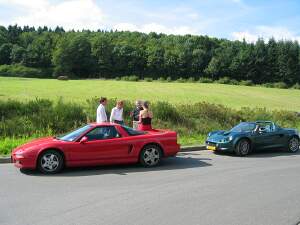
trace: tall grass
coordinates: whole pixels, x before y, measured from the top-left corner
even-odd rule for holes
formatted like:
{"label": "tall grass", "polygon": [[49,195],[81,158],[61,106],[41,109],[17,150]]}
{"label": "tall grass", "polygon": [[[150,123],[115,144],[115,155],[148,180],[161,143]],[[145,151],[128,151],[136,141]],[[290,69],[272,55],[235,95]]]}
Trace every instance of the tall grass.
{"label": "tall grass", "polygon": [[[55,102],[45,99],[37,99],[27,102],[22,102],[14,100],[10,100],[0,101],[0,154],[9,154],[12,148],[27,141],[28,140],[37,137],[61,134],[90,122],[96,121],[96,109],[99,103],[97,97],[87,100],[85,104],[66,103],[61,100]],[[230,128],[241,121],[272,120],[284,127],[289,127],[300,128],[300,118],[298,114],[292,111],[278,110],[271,111],[264,108],[242,108],[238,110],[219,105],[204,102],[200,102],[195,104],[182,104],[174,105],[167,102],[164,101],[160,102],[152,102],[150,106],[154,115],[153,126],[157,128],[163,128],[172,129],[178,132],[180,143],[186,145],[203,143],[207,133],[213,130],[225,130]],[[134,107],[134,102],[126,100],[124,102],[124,119],[127,124],[131,124],[130,112]],[[109,99],[106,109],[108,114],[115,105],[117,99]]]}

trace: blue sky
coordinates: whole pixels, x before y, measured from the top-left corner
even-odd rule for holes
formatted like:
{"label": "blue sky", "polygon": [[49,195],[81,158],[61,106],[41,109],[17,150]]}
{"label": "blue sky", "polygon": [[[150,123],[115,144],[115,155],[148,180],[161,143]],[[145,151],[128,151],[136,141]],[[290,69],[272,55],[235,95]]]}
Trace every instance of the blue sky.
{"label": "blue sky", "polygon": [[236,39],[242,40],[244,38],[249,42],[254,41],[259,37],[267,39],[271,37],[278,39],[288,39],[300,41],[300,1],[294,0],[275,0],[271,1],[245,0],[188,0],[184,1],[174,0],[172,1],[154,0],[67,0],[63,1],[55,0],[0,0],[0,24],[5,26],[12,24],[39,26],[46,25],[52,27],[58,25],[63,26],[66,30],[73,29],[111,29],[137,31],[148,33],[152,31],[170,34],[193,34],[206,35],[219,38]]}

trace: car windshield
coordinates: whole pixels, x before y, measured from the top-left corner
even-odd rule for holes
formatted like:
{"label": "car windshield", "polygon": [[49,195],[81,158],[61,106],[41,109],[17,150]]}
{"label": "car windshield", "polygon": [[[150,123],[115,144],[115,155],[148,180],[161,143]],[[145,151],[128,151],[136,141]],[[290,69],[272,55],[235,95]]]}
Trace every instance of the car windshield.
{"label": "car windshield", "polygon": [[91,125],[87,125],[85,126],[80,128],[76,130],[62,136],[58,137],[57,138],[57,139],[65,141],[73,141],[75,140],[88,130],[92,127]]}
{"label": "car windshield", "polygon": [[122,126],[125,131],[131,136],[135,136],[140,135],[148,133],[144,131],[139,131],[132,128],[126,126]]}
{"label": "car windshield", "polygon": [[231,132],[246,132],[253,131],[255,129],[256,125],[255,123],[248,123],[245,122],[241,123],[231,129]]}

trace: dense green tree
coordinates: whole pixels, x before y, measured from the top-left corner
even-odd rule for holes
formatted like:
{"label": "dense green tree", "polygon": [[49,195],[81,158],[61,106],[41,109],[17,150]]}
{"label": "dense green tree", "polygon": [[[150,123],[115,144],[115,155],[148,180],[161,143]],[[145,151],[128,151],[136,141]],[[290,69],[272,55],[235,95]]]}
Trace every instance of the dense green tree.
{"label": "dense green tree", "polygon": [[12,25],[14,26],[9,25],[11,26],[8,26],[7,32],[8,38],[10,42],[10,43],[15,44],[17,44],[19,40],[19,36],[22,32],[22,28],[17,25]]}
{"label": "dense green tree", "polygon": [[11,61],[11,63],[22,63],[25,55],[26,54],[26,50],[22,47],[18,45],[13,45],[10,55]]}
{"label": "dense green tree", "polygon": [[11,59],[10,57],[13,45],[9,43],[5,43],[0,46],[0,65],[3,64],[9,64],[11,63]]}
{"label": "dense green tree", "polygon": [[5,27],[1,26],[0,27],[0,46],[5,43],[8,43],[9,42],[7,36],[7,31]]}
{"label": "dense green tree", "polygon": [[97,69],[96,67],[96,72],[99,77],[110,77],[111,74],[112,76],[113,70],[112,53],[114,47],[111,42],[110,38],[109,38],[103,35],[95,37],[92,41],[92,54],[94,57],[96,61]]}
{"label": "dense green tree", "polygon": [[55,67],[55,73],[58,75],[72,75],[80,77],[87,77],[94,73],[94,59],[91,53],[91,45],[88,39],[82,35],[77,36],[68,36],[68,38],[62,38],[53,54],[53,63]]}
{"label": "dense green tree", "polygon": [[208,66],[205,71],[212,79],[217,79],[221,77],[227,76],[227,77],[231,76],[230,66],[232,62],[233,57],[238,53],[238,49],[235,43],[233,42],[225,41],[227,42],[222,43],[221,47],[216,49],[214,54]]}
{"label": "dense green tree", "polygon": [[54,47],[53,42],[51,35],[48,34],[50,33],[43,33],[34,38],[32,42],[27,46],[26,53],[24,60],[25,65],[30,67],[47,68],[51,66],[52,55],[53,47]]}
{"label": "dense green tree", "polygon": [[148,75],[153,76],[158,76],[158,75],[162,76],[166,78],[167,77],[166,75],[168,74],[164,74],[164,49],[159,46],[155,46],[150,45],[146,50],[146,62]]}

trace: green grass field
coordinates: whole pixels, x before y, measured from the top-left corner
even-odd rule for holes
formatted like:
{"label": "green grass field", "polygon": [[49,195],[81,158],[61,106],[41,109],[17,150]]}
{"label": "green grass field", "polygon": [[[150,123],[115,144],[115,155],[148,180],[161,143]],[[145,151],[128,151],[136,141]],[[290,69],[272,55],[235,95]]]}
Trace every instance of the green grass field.
{"label": "green grass field", "polygon": [[[65,102],[71,101],[78,103],[83,103],[82,107],[88,110],[90,105],[86,104],[86,100],[96,97],[105,96],[109,98],[115,98],[128,100],[145,99],[152,101],[166,101],[177,105],[180,109],[181,114],[185,113],[185,119],[195,126],[193,130],[189,130],[189,125],[184,123],[179,126],[170,121],[166,121],[167,127],[171,127],[179,133],[179,142],[183,145],[195,145],[204,143],[208,130],[228,128],[231,119],[235,117],[238,112],[230,112],[224,121],[220,119],[226,110],[219,110],[220,118],[216,118],[213,112],[208,111],[206,103],[201,110],[191,104],[203,101],[220,104],[236,109],[247,106],[252,107],[266,108],[268,112],[258,110],[250,111],[244,108],[244,117],[249,118],[254,114],[253,118],[259,116],[259,118],[273,118],[279,122],[289,127],[295,127],[299,128],[299,121],[293,118],[294,114],[282,113],[277,114],[271,110],[278,109],[282,109],[292,111],[300,111],[300,90],[267,88],[257,86],[253,87],[216,84],[190,83],[178,83],[140,82],[132,82],[108,80],[80,80],[60,81],[53,79],[37,79],[0,77],[0,100],[4,100],[13,99],[24,102],[38,97],[53,100],[58,100],[61,96]],[[34,138],[40,136],[48,136],[40,130],[41,133],[27,136],[21,136],[19,131],[12,136],[0,136],[0,155],[8,155],[13,148]],[[206,119],[202,120],[195,115],[191,117],[190,112],[191,108],[180,108],[180,104],[187,104],[195,110],[199,110]],[[29,127],[24,126],[26,131],[33,124],[28,121],[27,115],[24,115],[21,121],[27,121]],[[2,122],[3,128],[10,125],[9,120]],[[162,124],[155,124],[157,128]],[[49,120],[53,119],[50,115]],[[152,108],[155,109],[155,103]]]}
{"label": "green grass field", "polygon": [[5,78],[0,76],[0,99],[10,99],[27,100],[37,98],[57,99],[60,97],[67,101],[83,102],[92,97],[106,96],[109,98],[115,98],[132,100],[139,99],[146,99],[152,101],[168,101],[174,104],[179,103],[192,103],[204,101],[220,104],[237,109],[245,106],[252,107],[264,107],[268,109],[282,109],[296,111],[300,111],[300,90],[271,88],[228,85],[216,84],[190,83],[170,83],[148,82],[132,82],[108,80],[77,80],[61,81],[53,79]]}

